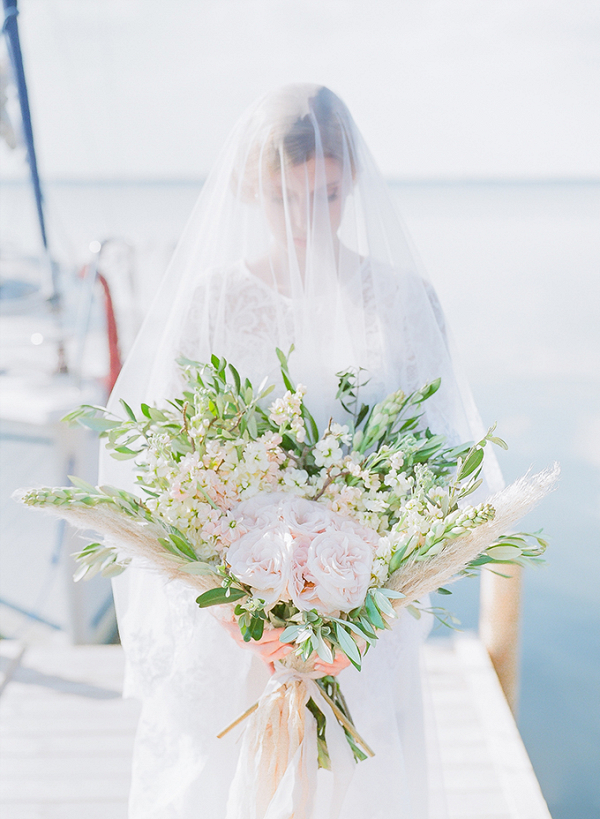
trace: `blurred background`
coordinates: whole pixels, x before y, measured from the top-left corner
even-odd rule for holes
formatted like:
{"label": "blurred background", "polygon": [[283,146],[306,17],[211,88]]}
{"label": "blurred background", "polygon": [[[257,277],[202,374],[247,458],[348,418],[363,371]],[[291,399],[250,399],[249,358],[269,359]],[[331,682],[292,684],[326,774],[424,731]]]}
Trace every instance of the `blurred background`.
{"label": "blurred background", "polygon": [[[1,201],[0,242],[2,517],[1,635],[38,641],[114,639],[110,586],[102,581],[72,587],[69,532],[17,506],[8,496],[19,486],[60,483],[72,472],[94,480],[96,442],[60,428],[58,418],[83,400],[102,404],[222,142],[245,107],[263,92],[289,81],[326,83],[346,101],[389,183],[417,252],[438,291],[485,424],[495,422],[511,449],[499,456],[507,480],[559,460],[563,471],[559,489],[522,524],[529,530],[543,526],[551,541],[546,567],[525,575],[521,643],[522,658],[519,727],[554,819],[589,819],[600,814],[600,613],[599,470],[600,462],[600,7],[589,0],[512,0],[485,4],[469,0],[181,0],[20,0],[18,18],[45,209],[48,250],[44,252],[29,173],[17,95],[3,37],[0,47],[2,118],[0,122]],[[478,626],[477,583],[457,585],[450,605],[468,629]]]}

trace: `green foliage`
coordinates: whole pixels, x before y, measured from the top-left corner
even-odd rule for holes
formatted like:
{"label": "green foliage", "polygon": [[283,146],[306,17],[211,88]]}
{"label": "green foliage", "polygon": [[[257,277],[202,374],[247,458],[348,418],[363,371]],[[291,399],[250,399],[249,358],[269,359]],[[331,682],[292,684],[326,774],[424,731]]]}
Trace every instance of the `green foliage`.
{"label": "green foliage", "polygon": [[[354,725],[351,715],[341,689],[339,682],[336,677],[330,676],[326,676],[316,680],[316,683],[333,702],[351,724]],[[363,750],[358,746],[350,732],[344,726],[344,733],[352,751],[356,762],[363,761],[368,758]],[[323,738],[325,734],[325,722],[323,722]],[[319,721],[317,717],[317,729],[319,733]],[[307,705],[313,714],[314,713],[312,709]],[[326,765],[320,765],[320,767],[326,767]],[[325,719],[323,714],[323,721]]]}
{"label": "green foliage", "polygon": [[326,719],[324,714],[318,707],[311,697],[306,704],[307,708],[315,718],[317,726],[317,740],[318,762],[318,767],[323,768],[327,770],[331,770],[331,762],[326,740]]}
{"label": "green foliage", "polygon": [[74,577],[75,582],[81,579],[89,579],[99,573],[108,578],[115,577],[122,573],[127,567],[129,561],[119,561],[118,555],[115,549],[98,542],[88,543],[81,551],[73,555],[80,564],[78,569]]}
{"label": "green foliage", "polygon": [[[64,487],[42,488],[31,490],[22,498],[26,505],[42,507],[47,506],[93,507],[108,506],[118,513],[134,519],[139,523],[152,526],[152,532],[164,549],[180,561],[183,568],[191,574],[215,574],[215,568],[200,560],[186,536],[154,514],[139,497],[128,492],[109,486],[94,487],[79,478],[70,475],[73,487]],[[121,573],[130,563],[129,559],[120,557],[116,546],[94,542],[73,555],[80,565],[74,580],[89,579],[99,572],[105,577],[114,577]]]}
{"label": "green foliage", "polygon": [[217,605],[221,605],[227,603],[232,603],[242,598],[247,596],[247,592],[242,589],[228,587],[230,588],[217,588],[211,589],[205,592],[196,599],[196,602],[200,608],[205,608]]}

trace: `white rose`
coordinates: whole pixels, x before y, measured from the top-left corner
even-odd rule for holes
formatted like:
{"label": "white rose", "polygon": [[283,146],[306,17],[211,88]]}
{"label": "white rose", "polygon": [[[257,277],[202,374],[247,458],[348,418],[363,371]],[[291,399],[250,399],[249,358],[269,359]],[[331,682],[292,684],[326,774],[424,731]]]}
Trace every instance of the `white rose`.
{"label": "white rose", "polygon": [[337,516],[338,521],[337,526],[341,531],[351,532],[357,537],[371,546],[372,551],[375,552],[379,544],[381,537],[371,528],[362,526],[359,522],[349,518]]}
{"label": "white rose", "polygon": [[336,521],[336,517],[324,504],[298,497],[291,497],[288,493],[289,498],[285,512],[285,521],[294,535],[299,533],[312,536],[323,532]]}
{"label": "white rose", "polygon": [[308,553],[311,545],[311,537],[300,534],[294,539],[289,589],[293,603],[299,610],[309,610],[319,606],[319,601],[315,580],[307,568]]}
{"label": "white rose", "polygon": [[235,518],[243,523],[249,529],[253,528],[264,529],[270,524],[275,526],[279,516],[279,507],[289,496],[284,493],[275,493],[263,491],[253,495],[252,497],[237,504],[232,512]]}
{"label": "white rose", "polygon": [[269,606],[281,598],[290,598],[287,590],[291,565],[291,550],[292,538],[283,526],[270,526],[263,530],[254,528],[241,537],[231,545],[227,553],[227,558],[232,574],[242,582],[250,586],[254,591],[254,596],[263,599]]}
{"label": "white rose", "polygon": [[255,590],[255,596],[263,598],[269,605],[280,599],[291,599],[300,610],[316,609],[323,613],[350,610],[363,602],[370,580],[374,552],[380,542],[376,533],[362,526],[358,522],[331,512],[324,504],[298,497],[288,492],[261,492],[250,499],[239,503],[231,514],[247,532],[232,543],[227,554],[232,573]]}
{"label": "white rose", "polygon": [[321,613],[332,613],[336,611],[349,611],[363,602],[370,582],[373,559],[373,547],[350,527],[344,531],[330,526],[325,532],[314,537],[307,552],[304,574],[314,579],[319,604],[315,606]]}

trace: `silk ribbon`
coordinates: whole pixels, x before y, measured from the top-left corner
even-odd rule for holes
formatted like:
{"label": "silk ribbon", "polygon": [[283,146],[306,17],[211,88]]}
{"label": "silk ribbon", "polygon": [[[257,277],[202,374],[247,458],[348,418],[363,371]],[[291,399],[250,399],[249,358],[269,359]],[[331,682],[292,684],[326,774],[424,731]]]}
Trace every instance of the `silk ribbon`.
{"label": "silk ribbon", "polygon": [[[270,679],[253,714],[248,718],[237,768],[229,793],[226,819],[317,819],[322,816],[331,819],[339,817],[346,792],[354,771],[355,763],[343,730],[311,674],[280,666]],[[318,772],[316,720],[305,706],[311,697],[326,717],[326,738],[331,764],[331,772]],[[329,778],[328,786],[320,788],[317,799],[317,785],[320,774]]]}

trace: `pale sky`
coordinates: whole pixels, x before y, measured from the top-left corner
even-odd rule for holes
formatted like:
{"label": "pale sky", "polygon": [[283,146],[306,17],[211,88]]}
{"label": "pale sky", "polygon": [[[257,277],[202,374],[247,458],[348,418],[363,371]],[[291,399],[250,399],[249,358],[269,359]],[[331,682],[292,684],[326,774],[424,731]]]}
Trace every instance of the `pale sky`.
{"label": "pale sky", "polygon": [[[314,81],[329,85],[345,99],[385,175],[397,178],[586,178],[600,176],[600,3],[581,0],[311,0],[20,0],[20,24],[42,174],[48,179],[198,179],[208,172],[226,135],[247,104],[266,90],[291,81]],[[2,146],[0,154],[4,177],[24,176],[22,156],[12,155]]]}

